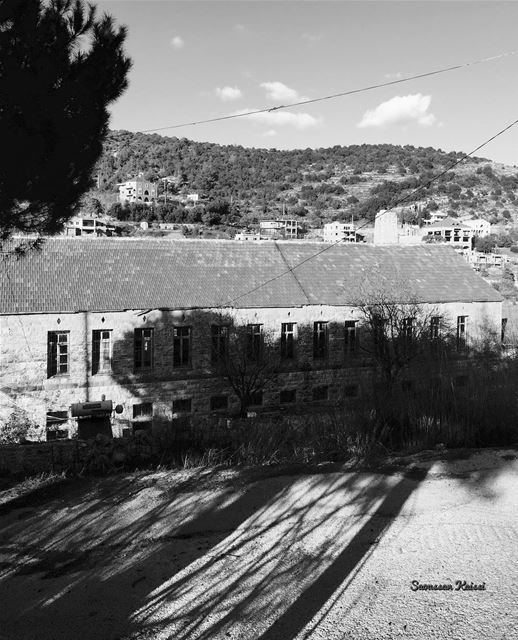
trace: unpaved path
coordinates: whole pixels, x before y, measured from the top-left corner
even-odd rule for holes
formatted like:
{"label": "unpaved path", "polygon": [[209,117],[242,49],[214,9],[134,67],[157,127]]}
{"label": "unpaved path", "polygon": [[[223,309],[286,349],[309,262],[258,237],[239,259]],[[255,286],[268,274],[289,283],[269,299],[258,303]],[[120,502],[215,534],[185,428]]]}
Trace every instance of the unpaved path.
{"label": "unpaved path", "polygon": [[[489,450],[454,459],[445,454],[401,460],[383,473],[342,471],[289,475],[289,471],[151,473],[63,483],[23,499],[0,501],[0,640],[51,640],[238,639],[254,640],[329,639],[386,640],[394,638],[518,639],[518,462],[515,450]],[[454,590],[412,590],[412,583],[452,585]],[[482,590],[455,590],[456,580],[486,587]]]}

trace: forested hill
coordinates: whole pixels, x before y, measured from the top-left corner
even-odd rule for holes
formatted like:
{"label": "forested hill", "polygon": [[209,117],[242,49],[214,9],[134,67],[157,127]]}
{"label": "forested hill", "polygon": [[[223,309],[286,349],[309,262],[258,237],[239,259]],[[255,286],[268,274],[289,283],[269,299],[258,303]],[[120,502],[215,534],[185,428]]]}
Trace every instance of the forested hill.
{"label": "forested hill", "polygon": [[[493,164],[488,159],[476,158],[466,160],[436,181],[429,184],[431,178],[462,157],[460,152],[447,153],[431,148],[404,147],[385,144],[340,146],[325,149],[269,150],[195,142],[187,139],[118,131],[111,131],[104,146],[104,152],[98,166],[101,190],[107,193],[116,193],[116,184],[142,173],[146,179],[154,180],[168,176],[173,178],[176,190],[199,193],[207,200],[223,200],[231,202],[238,215],[259,217],[283,211],[293,216],[305,218],[310,224],[329,219],[372,218],[378,209],[386,207],[406,196],[409,213],[417,208],[424,212],[439,208],[455,215],[471,213],[502,222],[518,216],[518,168]],[[416,196],[411,193],[418,187],[423,187]]]}

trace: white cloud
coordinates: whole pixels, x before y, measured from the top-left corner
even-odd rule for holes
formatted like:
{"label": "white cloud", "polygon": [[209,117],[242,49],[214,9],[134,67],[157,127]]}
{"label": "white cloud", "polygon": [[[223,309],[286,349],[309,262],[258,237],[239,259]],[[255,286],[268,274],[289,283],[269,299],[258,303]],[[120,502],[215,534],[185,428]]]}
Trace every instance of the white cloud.
{"label": "white cloud", "polygon": [[248,32],[248,28],[245,25],[238,23],[234,25],[234,29],[235,31],[243,33]]}
{"label": "white cloud", "polygon": [[389,100],[378,105],[375,109],[366,111],[357,126],[361,128],[372,127],[382,127],[388,125],[404,125],[414,123],[423,126],[432,126],[436,121],[436,117],[428,111],[431,101],[431,96],[426,96],[419,93],[405,96],[396,96]]}
{"label": "white cloud", "polygon": [[299,95],[297,91],[278,81],[272,82],[263,82],[260,86],[266,90],[266,98],[276,101],[283,101],[292,102],[304,100],[304,96]]}
{"label": "white cloud", "polygon": [[265,137],[273,137],[277,136],[277,131],[273,129],[269,129],[262,134],[264,138]]}
{"label": "white cloud", "polygon": [[[310,128],[321,124],[322,118],[316,118],[307,113],[301,112],[277,111],[270,111],[268,112],[254,113],[248,116],[249,119],[260,124],[263,124],[272,128],[276,126],[291,126],[297,129],[302,130]],[[245,109],[235,113],[241,115],[255,109]]]}
{"label": "white cloud", "polygon": [[237,87],[225,86],[221,88],[216,88],[215,91],[218,97],[223,101],[230,101],[238,99],[242,97],[242,91]]}
{"label": "white cloud", "polygon": [[178,35],[172,38],[170,44],[176,49],[180,49],[184,47],[185,43],[182,37]]}

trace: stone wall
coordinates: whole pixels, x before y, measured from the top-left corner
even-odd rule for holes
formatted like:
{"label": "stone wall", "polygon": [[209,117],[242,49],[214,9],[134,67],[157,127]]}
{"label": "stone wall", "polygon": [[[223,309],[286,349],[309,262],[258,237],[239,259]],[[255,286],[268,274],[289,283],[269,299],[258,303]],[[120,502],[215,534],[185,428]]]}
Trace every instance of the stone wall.
{"label": "stone wall", "polygon": [[[344,351],[344,320],[361,320],[358,310],[351,307],[314,306],[292,308],[197,310],[142,310],[96,313],[11,315],[0,317],[0,405],[5,397],[0,422],[14,405],[25,411],[41,428],[40,437],[45,438],[46,413],[50,411],[68,411],[71,404],[106,399],[122,407],[122,413],[113,414],[114,436],[122,435],[123,429],[133,424],[133,406],[152,402],[154,424],[171,424],[173,400],[191,398],[193,416],[210,414],[210,396],[229,395],[229,411],[237,410],[238,399],[211,364],[211,340],[210,325],[233,321],[237,324],[261,324],[266,335],[278,346],[282,322],[294,322],[297,328],[296,359],[292,362],[280,362],[278,375],[264,390],[263,408],[273,409],[279,406],[279,394],[281,389],[297,389],[297,403],[312,403],[314,386],[329,386],[329,402],[334,403],[343,398],[345,386],[357,385],[360,394],[369,387],[373,365],[364,357],[346,355]],[[454,325],[459,314],[469,316],[469,331],[474,338],[479,327],[484,326],[500,333],[501,303],[460,302],[428,306],[425,311],[432,309]],[[69,373],[47,378],[47,340],[49,331],[69,331]],[[102,329],[112,331],[112,370],[108,373],[92,375],[92,331]],[[149,372],[135,372],[134,367],[134,332],[136,328],[154,328],[154,367]],[[190,326],[192,333],[191,359],[187,367],[173,367],[173,329],[178,326]],[[328,322],[328,357],[318,360],[313,359],[313,322]],[[74,434],[78,423],[71,419],[65,426]]]}
{"label": "stone wall", "polygon": [[41,442],[28,444],[0,445],[0,475],[31,475],[44,472],[59,472],[67,470],[79,470],[85,455],[86,448],[83,442],[68,440],[61,442]]}

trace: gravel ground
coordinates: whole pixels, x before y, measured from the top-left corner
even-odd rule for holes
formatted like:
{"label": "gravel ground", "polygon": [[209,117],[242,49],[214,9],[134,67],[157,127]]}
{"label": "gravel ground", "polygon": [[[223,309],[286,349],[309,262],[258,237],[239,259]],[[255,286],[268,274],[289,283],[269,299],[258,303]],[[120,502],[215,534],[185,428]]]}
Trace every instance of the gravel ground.
{"label": "gravel ground", "polygon": [[[434,453],[388,460],[380,471],[266,469],[251,471],[205,471],[145,473],[60,483],[17,497],[0,498],[0,639],[5,640],[187,640],[195,639],[312,640],[417,638],[510,640],[517,638],[518,566],[518,461],[515,449]],[[435,584],[442,589],[416,589]]]}

